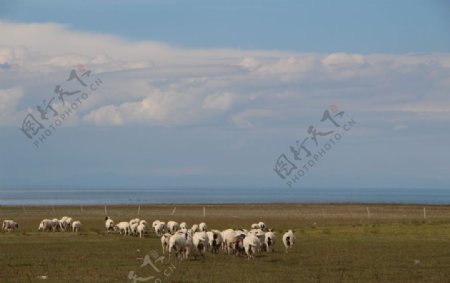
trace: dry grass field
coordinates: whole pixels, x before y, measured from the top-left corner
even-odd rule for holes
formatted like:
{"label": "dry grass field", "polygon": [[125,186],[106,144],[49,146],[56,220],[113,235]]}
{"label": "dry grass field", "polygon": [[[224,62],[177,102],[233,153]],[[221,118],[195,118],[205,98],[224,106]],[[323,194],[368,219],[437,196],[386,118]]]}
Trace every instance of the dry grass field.
{"label": "dry grass field", "polygon": [[[163,221],[174,220],[180,222],[185,221],[190,225],[204,221],[211,228],[222,230],[228,228],[249,228],[252,223],[262,220],[277,232],[278,239],[275,253],[262,253],[253,260],[232,255],[207,253],[205,258],[195,257],[180,261],[162,254],[160,240],[152,232],[144,238],[121,236],[115,233],[107,234],[104,226],[105,206],[66,206],[44,207],[40,206],[12,207],[0,206],[0,220],[13,219],[19,223],[19,230],[10,233],[2,232],[0,236],[0,282],[399,282],[450,282],[450,206],[426,206],[426,213],[421,205],[307,204],[247,204],[225,205],[154,205],[128,206],[107,206],[107,214],[117,222],[137,217],[151,222],[156,219]],[[66,215],[81,221],[83,225],[80,233],[64,232],[38,232],[37,228],[42,218],[60,218]],[[287,229],[294,229],[297,241],[293,249],[286,255],[281,240],[282,233]],[[147,254],[152,263],[142,266]],[[135,276],[136,281],[128,277],[131,270]],[[207,214],[203,216],[203,206]]]}

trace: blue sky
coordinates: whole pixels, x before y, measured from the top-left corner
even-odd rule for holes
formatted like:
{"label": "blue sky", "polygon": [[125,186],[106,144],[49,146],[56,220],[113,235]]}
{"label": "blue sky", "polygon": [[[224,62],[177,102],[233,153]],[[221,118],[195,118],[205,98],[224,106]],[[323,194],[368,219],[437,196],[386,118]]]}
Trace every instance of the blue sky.
{"label": "blue sky", "polygon": [[[287,188],[286,182],[274,172],[275,161],[283,153],[293,160],[290,148],[298,140],[308,137],[307,129],[312,124],[324,132],[338,129],[320,122],[323,112],[333,105],[345,112],[342,122],[355,119],[356,126],[292,187],[381,187],[404,188],[449,187],[450,154],[447,148],[450,140],[450,5],[445,1],[181,1],[77,1],[0,1],[0,187],[41,186],[155,186],[254,187],[261,186]],[[27,113],[39,116],[36,106],[54,97],[55,85],[72,86],[65,80],[78,64],[92,71],[92,79],[100,78],[103,84],[37,148],[19,129]],[[52,106],[61,114],[64,107],[56,100]]]}
{"label": "blue sky", "polygon": [[391,53],[418,52],[448,52],[450,48],[450,4],[445,0],[431,1],[416,0],[408,1],[282,1],[114,1],[114,5],[109,1],[45,1],[0,1],[0,16],[4,19],[20,22],[53,22],[65,24],[76,30],[113,34],[132,40],[156,40],[179,46],[199,48],[206,47],[228,47],[235,48],[291,50],[301,52],[355,52],[362,53],[385,52]]}

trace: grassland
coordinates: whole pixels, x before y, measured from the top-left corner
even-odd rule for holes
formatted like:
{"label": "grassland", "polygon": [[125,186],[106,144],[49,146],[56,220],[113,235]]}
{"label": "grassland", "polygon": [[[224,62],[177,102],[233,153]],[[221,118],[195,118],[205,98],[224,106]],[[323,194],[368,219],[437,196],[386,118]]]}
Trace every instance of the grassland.
{"label": "grassland", "polygon": [[[0,219],[15,219],[21,227],[18,231],[0,234],[0,282],[134,282],[127,277],[130,271],[142,278],[155,277],[144,282],[399,282],[450,282],[450,206],[426,206],[426,219],[421,205],[367,205],[345,204],[309,205],[290,204],[250,205],[205,205],[207,215],[203,218],[203,205],[175,205],[156,205],[142,205],[138,214],[138,206],[107,206],[107,212],[116,222],[137,217],[151,222],[155,219],[185,221],[189,224],[205,221],[211,228],[223,229],[232,227],[248,228],[251,223],[262,220],[279,232],[275,253],[270,254],[264,253],[250,261],[243,257],[207,254],[205,259],[193,258],[181,262],[173,259],[169,264],[168,257],[155,263],[156,252],[162,256],[159,240],[153,233],[142,239],[105,233],[104,222],[105,208],[101,206],[15,207],[0,207]],[[57,232],[37,232],[38,223],[44,218],[60,217],[66,215],[83,222],[81,233]],[[289,228],[294,230],[298,241],[292,251],[286,254],[281,242],[281,232]],[[140,268],[145,255],[149,255],[160,272],[148,265]]]}

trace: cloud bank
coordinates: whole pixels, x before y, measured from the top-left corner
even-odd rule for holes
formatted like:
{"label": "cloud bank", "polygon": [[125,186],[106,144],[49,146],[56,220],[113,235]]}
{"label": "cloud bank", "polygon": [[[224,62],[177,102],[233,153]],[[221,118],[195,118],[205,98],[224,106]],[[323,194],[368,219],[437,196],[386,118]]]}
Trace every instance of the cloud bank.
{"label": "cloud bank", "polygon": [[[448,93],[450,86],[450,54],[350,54],[346,53],[308,54],[271,50],[201,49],[178,48],[159,42],[130,42],[115,36],[77,31],[63,25],[51,23],[39,24],[24,24],[1,21],[0,26],[3,35],[0,39],[0,92],[1,126],[17,126],[25,112],[36,112],[36,105],[51,95],[54,86],[65,79],[71,69],[81,63],[105,81],[101,94],[89,100],[76,114],[76,123],[94,125],[123,127],[129,124],[143,124],[151,126],[172,126],[223,125],[241,128],[262,126],[285,125],[291,121],[301,118],[313,109],[322,108],[330,104],[337,103],[352,111],[380,116],[405,114],[418,120],[445,120],[450,118],[450,100]],[[393,127],[400,129],[407,127],[400,117]]]}

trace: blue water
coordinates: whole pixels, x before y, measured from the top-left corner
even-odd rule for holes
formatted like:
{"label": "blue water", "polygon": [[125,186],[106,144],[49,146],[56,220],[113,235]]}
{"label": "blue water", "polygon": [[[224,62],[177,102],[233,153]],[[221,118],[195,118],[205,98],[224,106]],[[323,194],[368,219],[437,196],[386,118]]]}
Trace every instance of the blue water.
{"label": "blue water", "polygon": [[336,203],[346,202],[353,203],[406,203],[429,204],[450,204],[450,189],[378,189],[374,188],[348,189],[334,189],[277,188],[216,188],[212,189],[204,188],[113,188],[104,189],[92,188],[12,188],[10,189],[0,189],[0,205],[58,205],[71,204],[75,205],[84,204],[120,204],[153,203],[327,203],[331,202]]}

